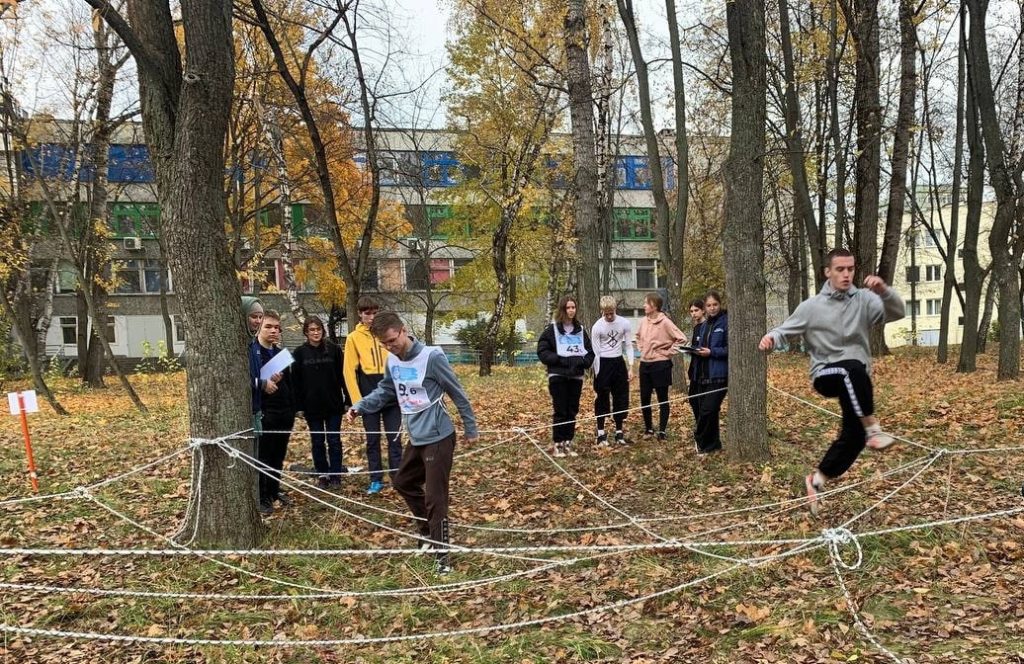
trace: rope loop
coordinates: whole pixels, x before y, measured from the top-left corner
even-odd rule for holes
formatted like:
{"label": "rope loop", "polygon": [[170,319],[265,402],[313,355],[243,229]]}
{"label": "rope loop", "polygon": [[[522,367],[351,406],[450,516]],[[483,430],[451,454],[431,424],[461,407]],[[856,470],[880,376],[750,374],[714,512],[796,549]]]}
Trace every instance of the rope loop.
{"label": "rope loop", "polygon": [[[827,543],[831,557],[838,564],[845,569],[851,571],[860,568],[863,562],[863,551],[858,537],[851,531],[847,528],[843,527],[824,529],[821,536],[822,540]],[[847,546],[852,545],[855,551],[855,561],[851,564],[844,561],[840,553],[840,546]]]}

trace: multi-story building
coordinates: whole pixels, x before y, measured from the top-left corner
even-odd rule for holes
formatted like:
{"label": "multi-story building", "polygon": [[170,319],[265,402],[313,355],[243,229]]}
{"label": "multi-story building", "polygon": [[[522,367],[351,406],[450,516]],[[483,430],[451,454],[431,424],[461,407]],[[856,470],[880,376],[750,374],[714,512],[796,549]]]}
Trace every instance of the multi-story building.
{"label": "multi-story building", "polygon": [[[886,342],[891,347],[914,344],[924,346],[936,346],[939,341],[945,267],[946,238],[952,215],[950,187],[940,189],[937,202],[927,189],[918,193],[919,217],[908,213],[904,222],[905,233],[902,242],[892,286],[900,293],[906,304],[906,317],[902,320],[888,325],[886,329]],[[990,264],[988,237],[994,219],[995,203],[987,196],[982,206],[979,237],[977,245],[979,262],[983,268]],[[955,290],[950,303],[948,338],[950,344],[959,344],[963,337],[963,308]],[[966,209],[966,196],[962,193],[956,244],[956,280],[962,293],[963,287],[962,255]],[[926,223],[920,221],[922,214]]]}
{"label": "multi-story building", "polygon": [[[461,296],[443,292],[443,284],[474,257],[475,251],[434,230],[438,221],[452,217],[451,188],[457,185],[465,171],[454,149],[455,137],[448,131],[395,129],[380,132],[382,163],[382,199],[403,206],[411,232],[373,249],[373,259],[362,286],[407,316],[415,329],[423,325],[423,312],[429,303],[438,314],[451,310],[454,301],[428,297],[431,291],[450,298]],[[154,175],[139,124],[125,124],[115,132],[109,151],[109,186],[108,227],[115,286],[107,298],[107,319],[103,328],[116,354],[131,359],[154,353],[166,337],[167,316],[173,331],[174,353],[184,350],[184,328],[175,303],[173,279],[165,269],[158,234],[159,207],[156,201]],[[633,317],[642,315],[643,294],[663,286],[655,241],[654,208],[648,163],[640,136],[622,136],[616,165],[610,281],[613,293],[621,300],[621,314]],[[71,200],[85,201],[92,174],[62,137],[62,123],[52,121],[53,131],[30,151],[2,157],[21,168],[27,182],[39,174],[59,184],[60,208],[69,215],[84,214]],[[288,312],[280,246],[254,247],[235,224],[233,245],[244,292],[259,293],[269,306]],[[63,260],[53,290],[53,318],[46,342],[49,353],[74,357],[78,351],[80,307],[74,294],[76,283],[74,267]],[[303,235],[319,232],[315,207],[300,201],[291,204],[292,227],[289,234],[300,246]],[[326,313],[315,289],[299,283],[299,298],[310,313]],[[246,212],[270,226],[282,217],[271,200]],[[64,255],[58,241],[44,241],[36,257],[45,264]],[[434,327],[435,343],[454,344],[455,325]],[[547,314],[543,302],[537,302],[536,317],[518,322],[521,329],[541,325]],[[38,201],[31,206],[42,224],[48,215],[47,207]],[[671,191],[675,181],[671,164],[667,163],[667,185]],[[290,341],[298,341],[297,327],[292,320]],[[302,261],[301,251],[295,251],[295,261]]]}

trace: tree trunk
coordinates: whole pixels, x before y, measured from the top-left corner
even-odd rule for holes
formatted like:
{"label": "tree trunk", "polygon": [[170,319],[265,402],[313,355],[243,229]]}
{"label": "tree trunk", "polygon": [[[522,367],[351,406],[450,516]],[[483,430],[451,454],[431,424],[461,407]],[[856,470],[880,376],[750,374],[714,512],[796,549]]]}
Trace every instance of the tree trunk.
{"label": "tree trunk", "polygon": [[[834,246],[840,246],[844,231],[848,224],[846,205],[847,154],[844,148],[839,113],[839,94],[838,90],[840,78],[839,64],[842,56],[838,51],[838,15],[837,0],[833,0],[830,4],[829,29],[829,51],[827,63],[828,72],[829,120],[829,133],[832,141],[836,165],[835,196],[836,214]],[[823,284],[824,277],[822,273],[815,276],[815,282],[818,287]],[[821,227],[822,240],[824,240],[824,223]],[[820,242],[824,247],[824,241]]]}
{"label": "tree trunk", "polygon": [[731,134],[729,154],[725,168],[725,219],[723,237],[727,290],[731,295],[729,335],[729,381],[731,392],[743,398],[731,400],[729,418],[729,447],[740,460],[763,461],[769,457],[766,410],[767,357],[756,349],[766,323],[766,298],[763,278],[764,260],[763,225],[763,181],[766,146],[766,69],[765,8],[763,0],[735,0],[727,4],[726,12],[733,77]]}
{"label": "tree trunk", "polygon": [[856,258],[859,280],[877,265],[877,237],[878,233],[882,111],[879,96],[879,33],[878,0],[855,0],[852,8],[849,0],[841,0],[847,22],[851,27],[856,52],[855,103],[856,109],[857,147],[853,250]]}
{"label": "tree trunk", "polygon": [[958,67],[956,113],[954,147],[954,160],[952,182],[952,200],[951,217],[944,269],[945,270],[940,318],[940,333],[937,351],[937,363],[942,364],[947,363],[948,357],[951,299],[956,280],[956,255],[958,246],[960,201],[962,175],[964,140],[963,136],[965,119],[964,100],[966,91],[965,16],[964,7],[961,7],[959,18]]}
{"label": "tree trunk", "polygon": [[969,153],[966,210],[962,259],[965,295],[963,330],[957,373],[975,372],[976,368],[976,357],[978,350],[978,326],[984,276],[979,261],[978,246],[984,191],[984,149],[975,98],[972,89],[974,84],[973,73],[968,69],[967,81],[968,93],[966,97],[966,136]]}
{"label": "tree trunk", "polygon": [[[891,157],[891,174],[888,205],[881,254],[876,273],[888,283],[893,283],[901,237],[907,191],[907,173],[915,110],[917,83],[917,41],[915,0],[899,0],[900,52],[901,61],[899,102],[895,127],[893,149]],[[878,324],[872,330],[872,346],[874,354],[888,354],[884,334],[884,324]]]}
{"label": "tree trunk", "polygon": [[[224,147],[233,91],[234,68],[230,2],[223,0],[187,0],[181,4],[180,26],[184,36],[182,53],[175,35],[176,24],[169,5],[148,0],[127,0],[130,23],[100,0],[88,0],[119,35],[134,55],[138,71],[143,124],[156,173],[162,229],[181,313],[186,320],[187,384],[190,435],[195,439],[213,439],[251,430],[251,416],[249,375],[245,349],[245,325],[239,305],[241,294],[225,232],[226,204],[223,183],[225,167]],[[230,457],[218,445],[202,445],[194,457],[189,517],[178,536],[199,546],[255,547],[264,532],[256,507],[254,472]],[[252,455],[252,439],[233,436],[225,442]]]}
{"label": "tree trunk", "polygon": [[674,113],[675,117],[676,177],[677,202],[669,235],[669,244],[671,261],[663,266],[669,276],[669,284],[674,297],[682,304],[683,282],[689,201],[689,145],[686,118],[686,91],[679,32],[675,0],[666,0],[666,15],[668,19],[669,37],[673,69],[673,87],[675,95]]}
{"label": "tree trunk", "polygon": [[786,133],[785,138],[787,161],[792,178],[793,190],[793,205],[797,221],[804,225],[810,249],[811,261],[817,287],[820,287],[824,280],[823,263],[825,252],[820,241],[818,224],[815,218],[810,196],[806,165],[806,159],[802,128],[802,123],[790,31],[788,0],[779,0],[780,29],[785,81],[785,89],[780,97],[783,105]]}
{"label": "tree trunk", "polygon": [[992,261],[992,277],[998,289],[1000,348],[997,376],[999,380],[1016,379],[1020,373],[1020,288],[1011,240],[1011,235],[1017,216],[1016,204],[1017,194],[1011,173],[1012,167],[1006,162],[1005,143],[1001,134],[990,71],[985,23],[989,0],[965,0],[970,14],[968,39],[970,44],[968,64],[974,77],[973,91],[981,121],[982,134],[985,144],[990,181],[996,197],[996,211],[988,240]]}
{"label": "tree trunk", "polygon": [[977,331],[977,353],[982,354],[987,353],[987,343],[989,339],[992,323],[992,319],[997,292],[997,285],[991,274],[992,271],[990,267],[989,272],[989,279],[985,289],[985,294],[983,307]]}
{"label": "tree trunk", "polygon": [[586,34],[585,0],[568,0],[564,24],[564,39],[566,54],[566,68],[565,73],[569,99],[573,151],[576,234],[578,238],[577,255],[582,258],[577,264],[577,315],[580,320],[588,322],[596,319],[600,294],[597,262],[588,258],[598,255],[601,233],[597,182],[598,176],[594,130],[594,119],[592,85]]}
{"label": "tree trunk", "polygon": [[[31,348],[33,336],[30,327],[25,325],[24,319],[16,314],[14,307],[7,294],[6,288],[0,288],[0,304],[5,315],[11,319],[14,332],[21,346],[32,376],[35,390],[46,399],[57,414],[62,415],[68,415],[68,413],[59,402],[45,381],[40,361],[37,353]],[[6,212],[0,208],[0,215]]]}

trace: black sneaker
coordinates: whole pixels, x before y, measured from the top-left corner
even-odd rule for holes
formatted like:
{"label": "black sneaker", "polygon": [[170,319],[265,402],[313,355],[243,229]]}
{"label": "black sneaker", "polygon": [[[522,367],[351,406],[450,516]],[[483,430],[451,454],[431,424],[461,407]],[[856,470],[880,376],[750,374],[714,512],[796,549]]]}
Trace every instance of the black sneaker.
{"label": "black sneaker", "polygon": [[273,514],[274,510],[272,503],[264,502],[261,501],[258,508],[260,514],[264,516],[269,516]]}
{"label": "black sneaker", "polygon": [[596,439],[596,446],[601,447],[608,447],[609,445],[608,438],[606,433],[601,433],[603,434],[598,435]]}
{"label": "black sneaker", "polygon": [[648,429],[646,430],[645,430],[643,434],[643,438],[648,439],[654,438],[655,434],[654,430]]}
{"label": "black sneaker", "polygon": [[449,555],[446,553],[439,553],[436,558],[434,567],[436,575],[446,575],[452,572],[452,566],[450,562]]}
{"label": "black sneaker", "polygon": [[615,433],[615,444],[624,446],[627,445],[632,444],[632,441],[630,439],[626,438],[623,432],[620,431]]}
{"label": "black sneaker", "polygon": [[664,431],[659,431],[657,434],[657,438],[658,442],[665,442],[667,439],[667,433]]}
{"label": "black sneaker", "polygon": [[317,481],[317,484],[320,489],[325,490],[329,489],[331,484],[331,479],[326,476],[320,476]]}
{"label": "black sneaker", "polygon": [[293,501],[287,494],[282,492],[276,497],[275,501],[280,503],[282,507],[288,507],[293,505]]}

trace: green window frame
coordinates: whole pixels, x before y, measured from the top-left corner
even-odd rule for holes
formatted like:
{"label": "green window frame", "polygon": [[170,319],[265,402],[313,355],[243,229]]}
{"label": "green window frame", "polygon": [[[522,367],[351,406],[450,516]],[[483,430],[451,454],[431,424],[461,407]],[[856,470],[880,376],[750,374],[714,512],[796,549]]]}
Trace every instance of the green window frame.
{"label": "green window frame", "polygon": [[135,237],[155,237],[159,223],[160,209],[158,203],[113,203],[110,207],[108,218],[108,226],[114,238]]}
{"label": "green window frame", "polygon": [[653,208],[614,208],[613,213],[613,239],[623,241],[652,241],[656,239],[655,233],[654,212]]}
{"label": "green window frame", "polygon": [[[301,203],[291,203],[292,227],[292,236],[297,238],[306,236],[306,230],[305,205]],[[267,228],[281,221],[281,213],[278,211],[279,205],[272,205],[263,208],[257,212],[257,216],[260,226]]]}

